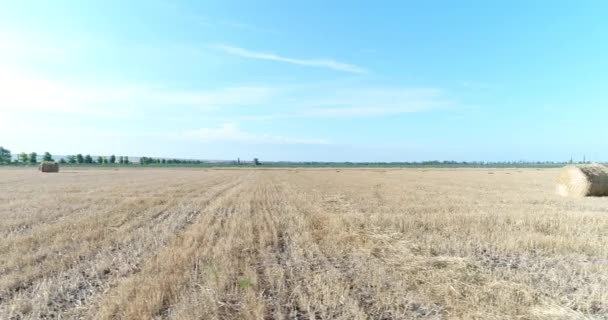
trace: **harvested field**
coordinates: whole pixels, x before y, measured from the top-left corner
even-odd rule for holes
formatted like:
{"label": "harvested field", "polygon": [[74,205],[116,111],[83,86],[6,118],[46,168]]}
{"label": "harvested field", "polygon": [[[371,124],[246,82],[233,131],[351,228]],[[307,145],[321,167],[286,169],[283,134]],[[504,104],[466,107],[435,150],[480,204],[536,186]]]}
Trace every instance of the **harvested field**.
{"label": "harvested field", "polygon": [[608,319],[608,198],[563,199],[554,193],[558,170],[514,169],[339,169],[214,170],[192,169],[62,169],[58,174],[46,175],[31,169],[0,169],[0,319],[406,319]]}

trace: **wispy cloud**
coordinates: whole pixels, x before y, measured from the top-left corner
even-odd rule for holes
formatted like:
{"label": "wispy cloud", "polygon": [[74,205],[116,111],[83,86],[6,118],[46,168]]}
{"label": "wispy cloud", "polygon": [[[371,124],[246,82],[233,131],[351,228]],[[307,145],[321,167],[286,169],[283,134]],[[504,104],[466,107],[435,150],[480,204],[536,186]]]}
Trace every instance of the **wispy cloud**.
{"label": "wispy cloud", "polygon": [[442,90],[425,88],[373,87],[358,84],[288,85],[238,85],[216,88],[187,89],[149,86],[145,84],[113,83],[109,84],[47,77],[43,74],[0,64],[0,109],[5,116],[42,114],[49,115],[96,116],[111,118],[136,118],[141,116],[152,117],[162,115],[167,117],[185,119],[181,122],[192,122],[196,118],[233,120],[238,118],[242,121],[307,118],[320,118],[333,119],[363,117],[381,117],[437,109],[449,109],[456,105]]}
{"label": "wispy cloud", "polygon": [[329,59],[301,59],[285,57],[272,53],[253,51],[238,47],[221,44],[216,44],[211,46],[211,48],[233,55],[247,58],[265,60],[282,62],[306,66],[327,68],[339,71],[353,73],[367,73],[367,70],[361,67],[352,64],[344,63]]}
{"label": "wispy cloud", "polygon": [[198,90],[190,91],[168,90],[155,93],[148,92],[145,96],[158,102],[163,102],[167,105],[183,105],[197,107],[204,109],[217,109],[222,107],[241,106],[256,106],[270,101],[275,94],[277,89],[271,87],[259,86],[236,86],[209,90]]}
{"label": "wispy cloud", "polygon": [[326,118],[330,119],[365,117],[380,117],[438,109],[447,109],[452,108],[457,104],[450,100],[442,90],[425,88],[373,88],[362,87],[347,89],[331,88],[331,90],[303,90],[308,94],[299,98],[296,93],[290,99],[289,108],[284,111],[251,116],[245,118],[251,120],[267,120],[297,118]]}
{"label": "wispy cloud", "polygon": [[328,142],[324,139],[293,138],[267,134],[259,134],[243,131],[237,123],[224,123],[223,125],[217,128],[203,128],[191,130],[187,130],[179,134],[180,137],[199,140],[205,142],[234,142],[252,144],[328,144]]}

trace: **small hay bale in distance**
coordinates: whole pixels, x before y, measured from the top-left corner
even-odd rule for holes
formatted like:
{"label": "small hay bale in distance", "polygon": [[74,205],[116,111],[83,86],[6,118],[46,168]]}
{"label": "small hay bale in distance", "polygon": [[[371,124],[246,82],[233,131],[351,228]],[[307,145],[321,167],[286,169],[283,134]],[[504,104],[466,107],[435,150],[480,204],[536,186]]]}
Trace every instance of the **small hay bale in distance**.
{"label": "small hay bale in distance", "polygon": [[55,173],[59,172],[59,163],[50,161],[44,161],[46,162],[42,162],[39,167],[39,170],[44,173]]}
{"label": "small hay bale in distance", "polygon": [[556,193],[561,196],[579,198],[581,197],[592,196],[598,197],[603,196],[608,196],[608,167],[600,164],[587,164],[583,165],[569,165],[561,169],[557,182]]}

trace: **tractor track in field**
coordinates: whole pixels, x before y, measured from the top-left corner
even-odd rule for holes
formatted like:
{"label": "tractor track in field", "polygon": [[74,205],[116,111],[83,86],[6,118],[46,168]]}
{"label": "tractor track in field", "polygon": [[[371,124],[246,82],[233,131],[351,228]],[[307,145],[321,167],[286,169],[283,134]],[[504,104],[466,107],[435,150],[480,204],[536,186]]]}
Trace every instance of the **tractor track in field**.
{"label": "tractor track in field", "polygon": [[[231,180],[219,181],[208,190],[201,193],[200,186],[193,185],[188,189],[181,187],[184,192],[177,198],[173,198],[170,203],[162,208],[152,210],[152,215],[135,215],[133,219],[115,224],[110,227],[110,231],[105,237],[111,240],[108,244],[99,243],[98,249],[87,256],[79,256],[77,261],[73,261],[64,269],[44,274],[44,283],[40,284],[43,275],[31,277],[1,297],[0,314],[4,313],[2,305],[22,305],[22,309],[27,310],[31,307],[25,304],[37,304],[35,298],[46,300],[37,302],[45,304],[44,312],[39,313],[38,317],[46,318],[64,314],[69,314],[71,309],[75,309],[78,314],[86,309],[85,305],[90,304],[99,293],[109,287],[107,283],[114,279],[119,281],[139,272],[141,263],[156,253],[157,248],[162,247],[195,220],[197,215],[216,198],[241,184],[239,177]],[[148,243],[139,242],[139,248],[134,248],[138,242],[138,236],[154,230],[154,226],[164,226],[172,226],[163,238],[149,239]],[[46,297],[38,295],[34,298],[33,294],[44,288],[49,293]],[[172,224],[165,223],[170,218],[180,222]],[[19,313],[15,313],[13,318],[20,319]],[[70,283],[67,287],[59,284],[64,282]],[[126,237],[113,236],[126,234]]]}

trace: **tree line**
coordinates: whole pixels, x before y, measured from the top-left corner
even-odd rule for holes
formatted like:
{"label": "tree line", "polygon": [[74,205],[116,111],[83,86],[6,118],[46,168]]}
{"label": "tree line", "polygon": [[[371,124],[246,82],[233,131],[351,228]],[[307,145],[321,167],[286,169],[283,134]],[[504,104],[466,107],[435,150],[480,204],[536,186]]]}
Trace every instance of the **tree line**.
{"label": "tree line", "polygon": [[117,164],[115,163],[122,164],[130,164],[131,162],[127,156],[122,156],[116,157],[114,154],[109,157],[105,157],[99,156],[95,159],[89,154],[83,156],[82,154],[77,154],[75,155],[69,155],[65,158],[60,159],[59,163],[78,164]]}
{"label": "tree line", "polygon": [[[27,153],[23,152],[19,154],[18,158],[15,160],[12,159],[12,155],[10,150],[0,146],[0,164],[22,163],[24,164],[28,163],[30,164],[34,164],[38,163],[38,154],[35,152]],[[43,156],[42,161],[53,161],[52,155],[48,152],[45,152]]]}
{"label": "tree line", "polygon": [[0,147],[0,164],[8,164],[12,162],[12,158],[10,150]]}
{"label": "tree line", "polygon": [[[98,156],[95,158],[89,154],[75,154],[59,159],[58,162],[62,164],[132,164],[132,162],[128,156],[118,156],[112,155],[108,157]],[[39,158],[36,152],[27,153],[23,152],[18,155],[17,159],[13,160],[10,150],[0,147],[0,164],[36,164],[39,162]],[[199,160],[195,160],[173,159],[146,157],[141,157],[139,160],[139,164],[143,165],[160,164],[201,164],[205,162]],[[42,157],[41,161],[56,161],[49,152],[45,152]]]}
{"label": "tree line", "polygon": [[[128,156],[121,156],[117,157],[113,155],[106,157],[99,156],[95,159],[90,155],[75,154],[77,155],[70,155],[64,158],[59,159],[58,163],[67,164],[130,164],[131,162]],[[39,162],[39,158],[36,152],[27,153],[23,152],[18,155],[17,159],[13,160],[10,150],[0,146],[0,164],[35,164]],[[45,152],[40,160],[44,162],[47,161],[56,161],[49,152]]]}
{"label": "tree line", "polygon": [[[508,161],[498,162],[476,161],[440,161],[402,162],[319,162],[315,161],[309,162],[291,162],[287,161],[271,162],[266,163],[270,166],[281,166],[285,167],[296,166],[331,167],[335,166],[354,167],[376,166],[387,167],[555,167],[567,164],[578,164],[591,163],[584,156],[582,161],[575,161],[572,158],[568,161]],[[61,158],[58,162],[64,164],[132,164],[133,162],[126,156],[121,156],[117,157],[113,155],[106,157],[99,156],[94,159],[91,155],[76,154]],[[35,152],[27,153],[23,152],[18,155],[17,159],[13,160],[10,150],[0,146],[0,164],[34,164],[38,163],[38,154]],[[205,164],[209,162],[198,160],[174,159],[147,157],[143,157],[139,158],[139,165],[192,164]],[[242,165],[241,159],[234,161],[214,162],[214,165]],[[49,152],[45,152],[42,156],[42,161],[55,161]],[[255,157],[252,163],[255,165],[261,165],[261,162]]]}
{"label": "tree line", "polygon": [[196,160],[174,159],[156,158],[148,157],[142,157],[138,160],[141,165],[160,164],[200,164],[204,163],[204,162],[200,160]]}

